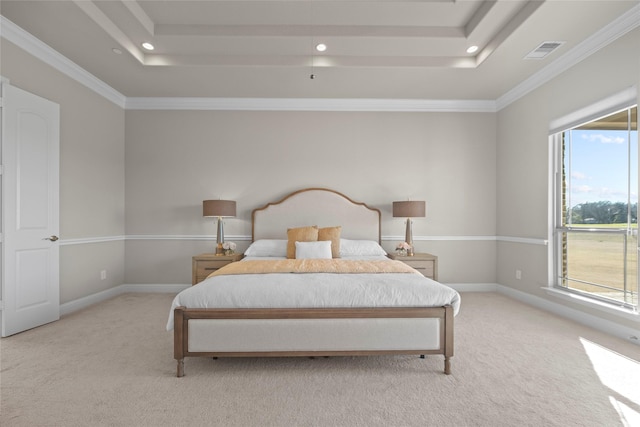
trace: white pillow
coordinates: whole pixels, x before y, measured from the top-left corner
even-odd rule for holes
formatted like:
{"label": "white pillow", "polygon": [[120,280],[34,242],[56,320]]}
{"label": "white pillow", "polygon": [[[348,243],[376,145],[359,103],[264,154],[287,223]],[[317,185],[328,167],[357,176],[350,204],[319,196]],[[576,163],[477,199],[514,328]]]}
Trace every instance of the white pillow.
{"label": "white pillow", "polygon": [[385,250],[375,241],[367,240],[356,240],[340,239],[340,253],[341,257],[356,256],[374,256],[379,255],[386,256],[387,254]]}
{"label": "white pillow", "polygon": [[331,241],[302,242],[295,241],[296,251],[296,259],[332,259],[331,245]]}
{"label": "white pillow", "polygon": [[245,252],[244,255],[247,257],[287,257],[287,240],[266,239],[262,239],[253,242]]}

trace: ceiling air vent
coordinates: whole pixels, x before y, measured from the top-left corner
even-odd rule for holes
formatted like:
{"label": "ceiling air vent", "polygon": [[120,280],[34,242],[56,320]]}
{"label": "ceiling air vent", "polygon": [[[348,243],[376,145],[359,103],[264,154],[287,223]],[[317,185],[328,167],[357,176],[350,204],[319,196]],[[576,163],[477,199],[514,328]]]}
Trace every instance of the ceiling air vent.
{"label": "ceiling air vent", "polygon": [[547,41],[542,43],[531,52],[525,56],[525,59],[542,59],[566,42],[560,41]]}

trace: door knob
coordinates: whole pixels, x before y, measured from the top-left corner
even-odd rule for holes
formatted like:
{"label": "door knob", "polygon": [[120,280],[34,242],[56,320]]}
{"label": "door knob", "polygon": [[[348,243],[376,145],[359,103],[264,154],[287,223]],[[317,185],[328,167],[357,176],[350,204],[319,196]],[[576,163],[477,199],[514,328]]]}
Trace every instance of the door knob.
{"label": "door knob", "polygon": [[56,241],[60,239],[57,236],[53,235],[52,236],[42,239],[45,240],[49,240],[53,242],[54,242]]}

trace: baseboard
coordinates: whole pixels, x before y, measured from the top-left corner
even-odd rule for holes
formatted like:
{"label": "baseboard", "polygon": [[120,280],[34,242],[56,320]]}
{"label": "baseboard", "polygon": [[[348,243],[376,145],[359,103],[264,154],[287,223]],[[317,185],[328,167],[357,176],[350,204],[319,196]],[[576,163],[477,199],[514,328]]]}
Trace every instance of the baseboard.
{"label": "baseboard", "polygon": [[138,293],[172,293],[177,294],[182,290],[187,288],[191,285],[183,284],[124,284],[94,294],[71,301],[60,305],[60,316],[66,315],[125,293],[133,292]]}
{"label": "baseboard", "polygon": [[537,296],[513,289],[509,287],[501,285],[496,285],[496,291],[501,294],[509,297],[529,305],[568,319],[635,344],[640,346],[640,329],[636,329],[624,326],[617,323],[569,307],[565,305],[553,302]]}
{"label": "baseboard", "polygon": [[454,289],[459,292],[497,292],[498,285],[494,283],[446,283],[444,284]]}

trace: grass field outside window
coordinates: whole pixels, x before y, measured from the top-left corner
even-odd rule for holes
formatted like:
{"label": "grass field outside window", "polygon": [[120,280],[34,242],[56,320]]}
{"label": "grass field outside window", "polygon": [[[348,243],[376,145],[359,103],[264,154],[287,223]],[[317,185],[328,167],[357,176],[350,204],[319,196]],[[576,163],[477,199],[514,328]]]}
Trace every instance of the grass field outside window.
{"label": "grass field outside window", "polygon": [[[598,224],[598,229],[603,231],[593,232],[587,232],[573,231],[565,233],[567,247],[564,274],[562,281],[563,286],[573,289],[594,294],[598,296],[636,306],[638,305],[638,286],[637,225],[628,231],[620,228],[620,224],[610,224],[606,225]],[[593,226],[582,225],[573,228],[592,228]],[[617,234],[609,233],[605,230],[619,230]]]}

